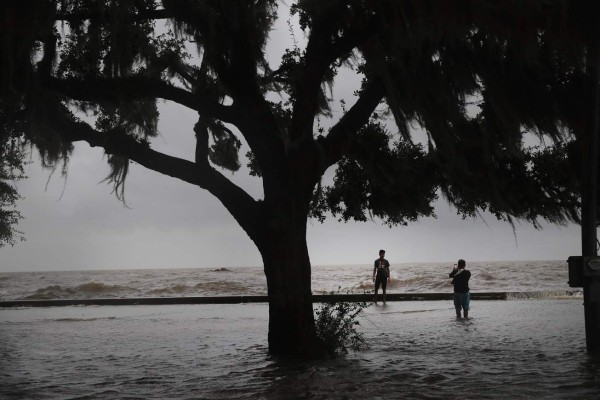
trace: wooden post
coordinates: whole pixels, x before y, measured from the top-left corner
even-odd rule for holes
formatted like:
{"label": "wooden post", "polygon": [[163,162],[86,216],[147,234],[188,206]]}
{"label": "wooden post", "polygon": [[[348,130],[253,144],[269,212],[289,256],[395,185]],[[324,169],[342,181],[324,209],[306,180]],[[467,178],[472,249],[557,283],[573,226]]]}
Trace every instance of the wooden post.
{"label": "wooden post", "polygon": [[[597,256],[598,189],[598,162],[600,95],[599,71],[600,67],[600,51],[597,40],[593,37],[589,42],[587,71],[590,78],[590,87],[592,94],[590,103],[587,129],[583,136],[582,151],[582,208],[581,212],[582,216],[581,232],[582,242],[582,256]],[[587,276],[584,281],[584,312],[587,350],[592,353],[600,353],[600,276]]]}

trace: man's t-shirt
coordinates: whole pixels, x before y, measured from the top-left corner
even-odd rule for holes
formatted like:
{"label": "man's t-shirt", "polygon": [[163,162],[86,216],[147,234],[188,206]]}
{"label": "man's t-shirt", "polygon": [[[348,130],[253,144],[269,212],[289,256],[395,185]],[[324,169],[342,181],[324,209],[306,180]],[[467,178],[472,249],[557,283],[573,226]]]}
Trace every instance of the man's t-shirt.
{"label": "man's t-shirt", "polygon": [[377,271],[377,276],[382,276],[387,277],[387,270],[390,266],[389,262],[385,259],[383,259],[383,260],[379,258],[375,260],[374,265]]}
{"label": "man's t-shirt", "polygon": [[453,271],[448,275],[452,278],[452,282],[454,286],[454,293],[465,293],[469,292],[468,282],[471,276],[470,271],[466,270],[457,270]]}

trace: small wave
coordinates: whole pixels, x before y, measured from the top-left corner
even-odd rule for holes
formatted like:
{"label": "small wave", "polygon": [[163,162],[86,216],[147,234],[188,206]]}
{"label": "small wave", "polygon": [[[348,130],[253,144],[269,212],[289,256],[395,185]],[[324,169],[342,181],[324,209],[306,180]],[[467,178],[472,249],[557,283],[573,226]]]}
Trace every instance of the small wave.
{"label": "small wave", "polygon": [[450,281],[449,280],[446,280],[442,281],[437,281],[430,284],[431,288],[435,290],[438,289],[445,289],[451,291],[453,290],[453,287]]}
{"label": "small wave", "polygon": [[439,309],[423,309],[421,310],[412,310],[402,311],[386,312],[381,313],[383,314],[410,314],[417,313],[432,312],[439,311]]}
{"label": "small wave", "polygon": [[578,299],[583,297],[583,291],[579,290],[569,290],[565,291],[561,290],[555,290],[551,291],[543,291],[521,292],[507,292],[507,299]]}
{"label": "small wave", "polygon": [[251,287],[242,283],[234,281],[208,281],[197,283],[194,287],[195,290],[207,295],[212,295],[217,294],[221,295],[226,294],[232,295],[243,294],[266,294],[266,287]]}
{"label": "small wave", "polygon": [[122,296],[131,292],[139,292],[139,290],[137,289],[119,285],[109,285],[99,282],[91,281],[74,287],[63,287],[59,285],[52,285],[38,289],[32,294],[22,298],[25,300],[46,300],[72,298],[88,298],[102,296],[109,296],[111,297]]}
{"label": "small wave", "polygon": [[54,319],[51,321],[62,322],[87,322],[101,320],[113,320],[117,318],[112,316],[111,317],[95,318],[62,318]]}
{"label": "small wave", "polygon": [[100,293],[109,291],[118,290],[122,289],[124,287],[118,285],[114,286],[103,284],[105,283],[91,281],[87,283],[82,284],[76,287],[76,291],[87,293]]}
{"label": "small wave", "polygon": [[486,281],[492,281],[496,279],[493,275],[484,271],[483,271],[476,275],[477,279],[480,279]]}
{"label": "small wave", "polygon": [[108,296],[114,296],[112,297],[120,296],[134,292],[139,292],[139,289],[133,288],[128,286],[118,285],[109,285],[99,282],[90,282],[79,285],[74,289],[77,295],[81,294],[85,297]]}
{"label": "small wave", "polygon": [[411,286],[419,285],[425,282],[427,283],[431,282],[431,278],[429,277],[417,276],[419,277],[415,277],[402,280],[402,279],[395,280],[395,279],[390,282],[396,284],[396,285]]}
{"label": "small wave", "polygon": [[157,294],[159,295],[176,293],[177,294],[185,293],[191,291],[192,288],[188,287],[190,286],[180,284],[176,284],[171,286],[162,288],[154,289],[149,292],[152,294]]}
{"label": "small wave", "polygon": [[25,300],[45,300],[63,298],[65,294],[71,295],[74,294],[74,290],[64,289],[59,285],[53,285],[43,288],[37,289],[34,293],[28,296],[24,297]]}
{"label": "small wave", "polygon": [[253,287],[236,281],[220,280],[215,281],[204,281],[196,283],[192,286],[184,284],[177,284],[156,288],[148,291],[148,294],[162,297],[169,296],[201,295],[202,296],[229,295],[251,295],[266,294],[266,288],[262,287]]}
{"label": "small wave", "polygon": [[364,281],[355,287],[355,289],[360,291],[371,290],[373,289],[374,285],[372,281]]}

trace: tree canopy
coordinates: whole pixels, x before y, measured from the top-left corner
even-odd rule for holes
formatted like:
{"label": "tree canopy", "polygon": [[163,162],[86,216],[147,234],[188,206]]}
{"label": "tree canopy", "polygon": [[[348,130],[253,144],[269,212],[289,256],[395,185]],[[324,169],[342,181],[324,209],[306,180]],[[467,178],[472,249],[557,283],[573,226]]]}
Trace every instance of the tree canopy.
{"label": "tree canopy", "polygon": [[[274,21],[282,17],[280,3],[273,0],[234,1],[210,0],[126,0],[118,1],[46,0],[42,1],[10,1],[2,5],[1,43],[4,62],[0,78],[3,112],[10,114],[10,127],[36,146],[49,166],[67,159],[77,140],[103,148],[111,168],[110,180],[121,198],[130,161],[208,190],[219,199],[257,246],[264,260],[270,299],[270,349],[277,352],[297,351],[311,341],[314,324],[310,299],[310,263],[305,241],[307,216],[323,219],[330,213],[343,221],[379,218],[388,225],[406,224],[434,213],[432,204],[440,192],[462,215],[473,216],[486,209],[502,220],[522,219],[537,224],[540,218],[556,223],[580,220],[577,154],[589,127],[584,111],[591,95],[586,61],[597,42],[596,4],[563,0],[481,1],[388,0],[384,1],[299,0],[289,9],[307,35],[306,46],[291,45],[276,66],[269,63],[265,50]],[[157,136],[158,99],[168,100],[199,113],[197,123],[185,132],[163,133],[195,135],[197,144],[189,161],[152,150],[152,139]],[[219,170],[239,170],[242,138],[251,149],[246,158],[253,174],[262,178],[264,198],[254,199],[224,176]],[[337,76],[342,68],[352,69],[363,81],[353,104],[343,107],[342,116],[332,113],[331,85],[342,85]],[[528,148],[524,136],[536,136],[548,145]],[[415,142],[412,131],[422,129],[428,137],[424,146]],[[337,168],[332,182],[322,182],[323,173],[332,166]],[[320,127],[319,118],[335,118],[327,129]],[[287,335],[295,337],[288,344],[281,338]]]}
{"label": "tree canopy", "polygon": [[[268,65],[263,50],[278,9],[276,2],[163,1],[132,1],[113,2],[45,1],[32,8],[28,1],[4,6],[3,52],[8,61],[3,69],[2,84],[28,114],[27,136],[41,151],[49,165],[69,155],[74,139],[105,147],[113,172],[110,177],[120,193],[127,171],[127,155],[111,151],[119,139],[127,139],[131,145],[146,146],[157,133],[157,98],[169,99],[200,112],[194,133],[208,145],[197,151],[214,165],[236,171],[240,165],[237,152],[241,143],[229,125],[239,126],[236,97],[263,99],[251,112],[266,114],[266,123],[273,124],[288,147],[309,139],[340,152],[320,160],[321,170],[340,161],[334,187],[320,189],[314,202],[316,215],[323,218],[327,208],[347,220],[377,216],[392,224],[432,214],[431,201],[438,186],[458,211],[470,215],[487,208],[501,218],[517,217],[535,222],[539,216],[556,223],[578,218],[568,207],[552,207],[558,190],[567,183],[547,174],[536,175],[515,166],[548,167],[549,150],[534,152],[522,148],[523,132],[528,131],[562,145],[580,124],[578,109],[585,104],[585,26],[579,25],[586,8],[563,1],[547,2],[537,1],[513,2],[510,7],[493,1],[477,2],[396,1],[371,4],[365,2],[301,1],[291,7],[310,36],[306,49],[289,48],[278,66]],[[362,105],[371,97],[385,101],[386,111],[395,118],[399,134],[390,134],[380,122],[373,119],[350,137],[341,123],[326,133],[314,131],[315,116],[331,113],[331,101],[326,90],[342,67],[354,68],[365,76],[360,102],[350,110],[351,117],[374,107]],[[429,160],[424,161],[425,150],[412,145],[410,132],[413,125],[423,127],[430,139]],[[279,151],[252,137],[242,130],[254,153]],[[546,206],[539,206],[544,197],[526,196],[521,189],[541,187],[547,192]],[[76,111],[94,115],[95,127],[83,123]],[[279,93],[285,99],[276,103],[263,100],[268,93]],[[371,178],[366,187],[354,186],[360,176]],[[257,168],[268,169],[259,158]],[[412,176],[400,183],[398,176]],[[406,196],[408,189],[419,194]]]}

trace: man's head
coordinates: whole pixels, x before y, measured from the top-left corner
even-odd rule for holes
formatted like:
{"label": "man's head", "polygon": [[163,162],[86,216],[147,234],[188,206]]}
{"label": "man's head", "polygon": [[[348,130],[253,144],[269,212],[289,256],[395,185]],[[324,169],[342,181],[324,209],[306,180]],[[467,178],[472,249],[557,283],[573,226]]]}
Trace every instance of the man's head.
{"label": "man's head", "polygon": [[466,263],[464,259],[459,259],[457,265],[459,269],[464,269],[466,265]]}
{"label": "man's head", "polygon": [[379,255],[382,259],[385,255],[385,249],[384,251],[383,249],[379,251]]}

